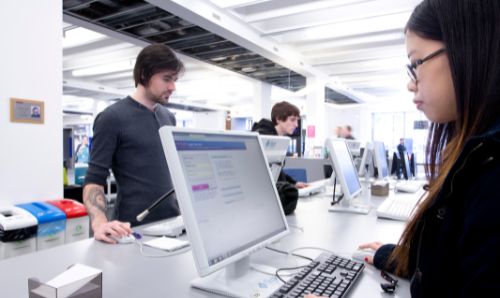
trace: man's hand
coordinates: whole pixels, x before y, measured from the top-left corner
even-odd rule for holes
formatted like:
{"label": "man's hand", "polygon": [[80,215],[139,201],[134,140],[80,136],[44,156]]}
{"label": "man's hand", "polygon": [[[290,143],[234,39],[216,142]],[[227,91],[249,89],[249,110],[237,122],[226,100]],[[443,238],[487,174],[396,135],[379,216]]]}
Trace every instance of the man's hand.
{"label": "man's hand", "polygon": [[111,237],[120,238],[129,235],[132,231],[130,225],[130,223],[117,221],[116,220],[109,222],[105,222],[95,225],[93,223],[92,227],[94,232],[94,238],[97,240],[116,245],[117,241]]}
{"label": "man's hand", "polygon": [[109,222],[105,214],[107,205],[106,199],[103,186],[95,184],[86,184],[83,190],[83,200],[88,214],[90,218],[92,230],[93,230],[95,239],[103,242],[115,244],[117,241],[111,237],[120,238],[130,234],[132,231],[130,227],[130,223],[126,223],[118,221]]}

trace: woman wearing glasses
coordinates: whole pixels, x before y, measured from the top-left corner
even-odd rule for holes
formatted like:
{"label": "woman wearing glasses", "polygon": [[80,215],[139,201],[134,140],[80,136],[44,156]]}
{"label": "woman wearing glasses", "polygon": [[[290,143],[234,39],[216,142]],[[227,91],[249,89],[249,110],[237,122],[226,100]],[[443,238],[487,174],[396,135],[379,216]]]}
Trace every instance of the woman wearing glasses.
{"label": "woman wearing glasses", "polygon": [[432,122],[428,139],[426,172],[429,180],[429,191],[408,223],[397,245],[383,245],[377,242],[365,244],[359,247],[376,249],[375,257],[366,260],[378,268],[388,270],[411,279],[411,297],[479,297],[496,296],[500,291],[500,283],[497,278],[500,265],[500,0],[427,0],[416,7],[407,24],[405,32],[407,52],[411,63],[408,67],[408,73],[411,79],[407,87],[414,95],[414,103]]}

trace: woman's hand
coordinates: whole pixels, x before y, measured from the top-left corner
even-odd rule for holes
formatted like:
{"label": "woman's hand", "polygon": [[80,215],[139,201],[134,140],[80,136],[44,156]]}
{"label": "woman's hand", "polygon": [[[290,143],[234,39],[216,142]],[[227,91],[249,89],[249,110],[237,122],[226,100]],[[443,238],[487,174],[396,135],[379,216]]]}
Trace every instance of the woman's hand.
{"label": "woman's hand", "polygon": [[[376,251],[383,245],[385,245],[381,242],[377,241],[376,242],[372,242],[359,245],[358,248],[361,249],[370,249],[374,251]],[[367,263],[372,264],[373,264],[373,256],[369,256],[365,259]]]}

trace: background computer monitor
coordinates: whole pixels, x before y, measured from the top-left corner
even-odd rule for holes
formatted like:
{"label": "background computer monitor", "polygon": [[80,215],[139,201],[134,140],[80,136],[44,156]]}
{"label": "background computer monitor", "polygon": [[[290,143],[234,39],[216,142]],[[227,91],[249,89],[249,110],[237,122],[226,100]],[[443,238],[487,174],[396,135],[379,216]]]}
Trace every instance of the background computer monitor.
{"label": "background computer monitor", "polygon": [[[274,285],[265,284],[269,287],[259,289],[258,284],[264,280],[269,280],[269,276],[255,270],[249,269],[249,254],[287,235],[289,230],[273,180],[257,134],[237,132],[211,132],[165,126],[159,130],[170,172],[191,245],[198,273],[203,277],[191,281],[192,286],[221,294],[227,293],[236,297],[247,297],[257,289],[262,297],[266,297],[280,286],[278,282]],[[213,273],[222,268],[226,269]]]}
{"label": "background computer monitor", "polygon": [[377,169],[378,177],[376,178],[380,179],[383,179],[389,176],[388,164],[387,159],[384,143],[382,142],[377,142],[377,141],[373,143],[374,150],[373,148],[375,162]]}
{"label": "background computer monitor", "polygon": [[350,212],[368,214],[369,208],[360,204],[351,204],[354,198],[362,193],[362,187],[348,147],[344,139],[327,139],[326,143],[330,153],[330,157],[332,161],[337,180],[339,180],[343,191],[343,197],[339,204],[332,206],[331,211]]}
{"label": "background computer monitor", "polygon": [[373,145],[371,142],[367,142],[365,148],[364,148],[358,172],[359,176],[364,176],[368,175],[370,177],[374,175],[373,156]]}
{"label": "background computer monitor", "polygon": [[264,152],[268,162],[273,177],[273,181],[277,182],[282,168],[284,164],[285,157],[291,140],[289,137],[280,136],[260,135],[261,141],[264,148]]}
{"label": "background computer monitor", "polygon": [[356,140],[351,140],[347,139],[345,140],[351,153],[353,157],[356,157],[360,155],[360,152],[361,142]]}
{"label": "background computer monitor", "polygon": [[279,136],[264,135],[260,135],[261,140],[264,148],[264,152],[267,159],[268,163],[278,163],[282,164],[284,160],[291,140],[289,137]]}
{"label": "background computer monitor", "polygon": [[412,173],[410,167],[410,165],[407,152],[405,150],[400,158],[400,159],[402,163],[403,175],[406,180],[408,180],[412,178]]}

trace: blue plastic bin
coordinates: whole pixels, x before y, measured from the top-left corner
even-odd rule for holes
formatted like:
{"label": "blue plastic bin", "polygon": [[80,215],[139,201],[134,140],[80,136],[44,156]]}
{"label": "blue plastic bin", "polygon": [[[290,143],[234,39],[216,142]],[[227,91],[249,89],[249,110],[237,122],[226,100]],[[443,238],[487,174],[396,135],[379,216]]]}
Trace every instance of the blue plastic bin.
{"label": "blue plastic bin", "polygon": [[34,215],[38,222],[37,243],[37,250],[42,250],[61,245],[65,243],[65,237],[66,217],[65,213],[56,207],[44,202],[32,202],[34,203],[20,204],[17,206],[26,210]]}

